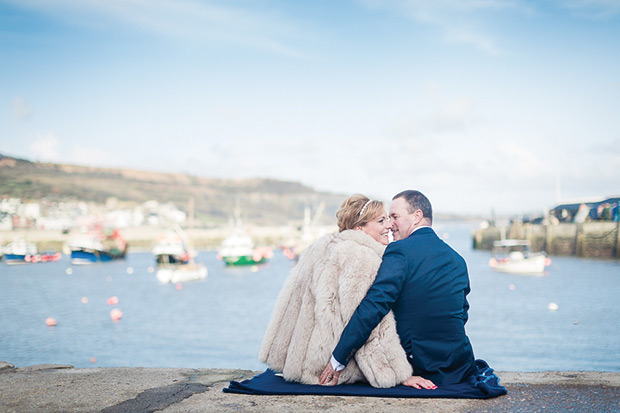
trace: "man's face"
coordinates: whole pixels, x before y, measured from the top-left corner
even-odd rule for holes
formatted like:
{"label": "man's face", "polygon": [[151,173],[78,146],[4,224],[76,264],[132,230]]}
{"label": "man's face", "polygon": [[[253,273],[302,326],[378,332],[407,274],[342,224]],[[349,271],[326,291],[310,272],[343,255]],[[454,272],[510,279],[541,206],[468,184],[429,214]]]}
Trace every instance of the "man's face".
{"label": "man's face", "polygon": [[392,201],[390,209],[390,215],[392,226],[392,230],[394,238],[394,242],[408,237],[415,227],[414,218],[415,220],[414,213],[408,213],[408,203],[404,198],[400,197]]}

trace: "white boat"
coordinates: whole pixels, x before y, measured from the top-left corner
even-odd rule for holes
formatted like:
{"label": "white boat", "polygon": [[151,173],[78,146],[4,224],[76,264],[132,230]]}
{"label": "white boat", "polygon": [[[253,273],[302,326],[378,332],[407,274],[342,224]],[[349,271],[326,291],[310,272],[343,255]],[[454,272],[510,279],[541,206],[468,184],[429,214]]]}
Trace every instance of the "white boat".
{"label": "white boat", "polygon": [[311,217],[311,211],[309,207],[304,208],[304,219],[301,228],[300,234],[296,237],[288,242],[288,246],[284,248],[283,252],[286,257],[293,260],[298,260],[302,252],[313,243],[328,232],[319,226],[319,220],[325,208],[325,203],[321,202],[315,212],[313,217]]}
{"label": "white boat", "polygon": [[176,234],[167,234],[159,239],[153,250],[158,266],[170,264],[188,264],[190,259],[190,252],[182,237]]}
{"label": "white boat", "polygon": [[550,265],[550,261],[545,252],[540,252],[534,253],[530,252],[530,242],[526,240],[508,239],[493,242],[493,256],[488,263],[494,270],[510,273],[540,275],[544,274],[546,267]]}
{"label": "white boat", "polygon": [[156,276],[159,282],[164,283],[176,283],[200,280],[207,278],[207,269],[204,265],[193,262],[196,254],[189,246],[184,233],[179,227],[175,227],[173,232],[168,233],[159,239],[157,245],[153,248],[153,252],[156,258],[157,268]]}

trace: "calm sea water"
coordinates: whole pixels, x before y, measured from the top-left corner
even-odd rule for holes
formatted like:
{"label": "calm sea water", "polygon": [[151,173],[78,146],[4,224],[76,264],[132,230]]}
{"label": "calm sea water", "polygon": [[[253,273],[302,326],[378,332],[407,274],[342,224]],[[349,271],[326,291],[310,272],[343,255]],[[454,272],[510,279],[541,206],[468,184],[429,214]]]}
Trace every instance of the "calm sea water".
{"label": "calm sea water", "polygon": [[[278,252],[269,263],[258,267],[226,268],[213,251],[201,251],[196,259],[208,267],[209,275],[204,281],[184,283],[180,290],[173,284],[160,285],[149,268],[155,264],[151,253],[129,253],[126,260],[88,266],[71,266],[67,257],[56,263],[12,266],[0,262],[0,359],[20,367],[44,363],[69,364],[78,367],[145,367],[238,368],[261,370],[266,367],[256,359],[258,350],[279,290],[293,264]],[[476,357],[485,359],[498,371],[581,370],[620,371],[620,261],[554,257],[547,275],[541,277],[513,275],[494,272],[488,266],[490,252],[471,250],[470,224],[437,224],[435,230],[466,259],[470,273],[472,292],[469,297],[471,308],[467,331],[473,345]],[[111,321],[110,310],[119,308],[124,315],[120,321]],[[49,316],[57,319],[57,327],[48,327],[44,322]],[[118,297],[118,305],[108,305],[107,298]],[[548,310],[550,302],[558,305],[557,311]]]}

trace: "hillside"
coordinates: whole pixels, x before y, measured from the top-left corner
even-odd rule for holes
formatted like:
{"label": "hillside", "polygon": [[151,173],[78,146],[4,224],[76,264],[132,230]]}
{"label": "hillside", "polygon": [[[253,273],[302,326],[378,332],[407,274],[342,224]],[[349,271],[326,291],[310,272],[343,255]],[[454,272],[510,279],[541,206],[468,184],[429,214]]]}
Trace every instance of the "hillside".
{"label": "hillside", "polygon": [[309,207],[314,211],[322,201],[326,204],[321,219],[322,224],[335,224],[335,211],[346,196],[316,191],[299,183],[267,179],[242,179],[236,180],[204,178],[183,174],[164,173],[125,169],[113,169],[35,162],[0,155],[0,196],[17,197],[26,200],[38,200],[44,198],[50,201],[77,200],[104,204],[108,198],[115,197],[122,203],[139,204],[149,200],[156,200],[162,203],[171,202],[188,213],[189,200],[193,199],[196,225],[216,225],[228,221],[238,198],[242,211],[244,222],[262,225],[282,225],[292,222],[300,222],[304,215],[304,208]]}

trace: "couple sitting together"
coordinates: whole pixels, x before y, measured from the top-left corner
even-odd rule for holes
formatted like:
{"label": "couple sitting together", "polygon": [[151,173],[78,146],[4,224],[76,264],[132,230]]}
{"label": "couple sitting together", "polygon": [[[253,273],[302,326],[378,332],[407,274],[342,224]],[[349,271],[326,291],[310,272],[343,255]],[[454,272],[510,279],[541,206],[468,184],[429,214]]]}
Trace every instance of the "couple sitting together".
{"label": "couple sitting together", "polygon": [[[306,249],[284,284],[277,301],[259,353],[259,359],[275,371],[281,372],[285,380],[310,384],[332,385],[365,381],[375,387],[387,388],[402,384],[415,388],[436,389],[436,385],[461,383],[476,372],[473,350],[465,331],[469,305],[466,297],[470,290],[467,268],[464,259],[436,235],[432,227],[432,209],[429,200],[419,191],[407,190],[394,196],[388,218],[382,202],[359,195],[354,195],[345,200],[337,213],[339,232],[324,236]],[[389,231],[393,232],[394,242],[389,241]]]}

